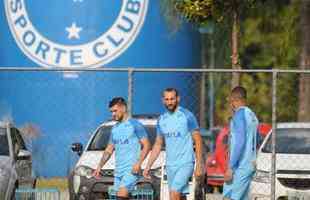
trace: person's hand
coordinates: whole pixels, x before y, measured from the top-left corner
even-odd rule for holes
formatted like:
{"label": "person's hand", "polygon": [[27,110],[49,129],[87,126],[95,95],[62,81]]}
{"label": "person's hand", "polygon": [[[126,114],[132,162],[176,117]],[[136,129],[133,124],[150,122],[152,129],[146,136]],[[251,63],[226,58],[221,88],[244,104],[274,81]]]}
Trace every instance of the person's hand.
{"label": "person's hand", "polygon": [[141,165],[139,163],[135,163],[132,168],[132,173],[135,174],[139,174],[141,170]]}
{"label": "person's hand", "polygon": [[231,168],[228,168],[224,174],[224,182],[231,182],[233,178],[233,172]]}
{"label": "person's hand", "polygon": [[100,174],[101,168],[98,167],[96,170],[95,169],[92,175],[94,177],[97,179],[101,178],[100,177]]}
{"label": "person's hand", "polygon": [[143,176],[147,179],[151,179],[150,172],[150,167],[147,166],[144,170],[143,172]]}

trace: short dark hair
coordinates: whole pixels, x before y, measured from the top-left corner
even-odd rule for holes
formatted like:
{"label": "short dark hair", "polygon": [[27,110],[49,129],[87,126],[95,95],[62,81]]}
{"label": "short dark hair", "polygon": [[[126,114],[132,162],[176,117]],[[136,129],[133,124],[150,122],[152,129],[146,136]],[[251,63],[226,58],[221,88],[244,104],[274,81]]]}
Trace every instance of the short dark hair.
{"label": "short dark hair", "polygon": [[109,108],[110,108],[117,104],[124,105],[126,108],[127,106],[127,104],[125,99],[121,97],[114,97],[109,103]]}
{"label": "short dark hair", "polygon": [[232,97],[239,99],[241,99],[246,100],[247,98],[247,92],[245,88],[241,86],[236,86],[236,87],[232,89],[231,93]]}
{"label": "short dark hair", "polygon": [[164,96],[164,93],[167,92],[175,92],[175,93],[178,98],[179,95],[178,90],[175,88],[167,88],[162,92],[162,96]]}

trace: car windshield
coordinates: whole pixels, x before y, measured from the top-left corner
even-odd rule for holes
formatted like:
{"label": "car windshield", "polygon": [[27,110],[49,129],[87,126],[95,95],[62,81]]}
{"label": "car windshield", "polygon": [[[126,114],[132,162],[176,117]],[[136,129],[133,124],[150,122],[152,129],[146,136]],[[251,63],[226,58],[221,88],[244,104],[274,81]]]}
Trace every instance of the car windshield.
{"label": "car windshield", "polygon": [[[100,128],[99,128],[95,135],[95,136],[92,141],[88,148],[88,150],[104,150],[106,147],[108,143],[111,132],[111,130],[112,126],[104,126]],[[146,130],[148,134],[148,137],[152,145],[154,144],[156,136],[156,130],[155,126],[145,126]]]}
{"label": "car windshield", "polygon": [[4,128],[0,128],[0,155],[3,155],[8,156],[9,154],[9,148],[8,141],[6,133],[6,129]]}
{"label": "car windshield", "polygon": [[[276,153],[295,154],[310,154],[310,129],[306,128],[284,128],[280,129],[277,129],[276,140]],[[271,153],[272,149],[272,137],[269,137],[268,140],[262,150],[263,152],[267,153]]]}

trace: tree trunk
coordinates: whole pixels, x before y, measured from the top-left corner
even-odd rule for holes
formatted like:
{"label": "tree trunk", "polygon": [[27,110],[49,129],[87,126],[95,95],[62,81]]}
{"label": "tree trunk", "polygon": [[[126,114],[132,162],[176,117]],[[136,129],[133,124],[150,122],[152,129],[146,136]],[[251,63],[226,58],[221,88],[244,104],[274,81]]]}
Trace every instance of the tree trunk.
{"label": "tree trunk", "polygon": [[[302,0],[301,3],[301,16],[300,20],[301,30],[301,45],[300,64],[299,68],[303,70],[305,69],[309,70],[310,68],[310,1],[306,0]],[[306,75],[307,74],[301,74],[299,78],[299,104],[298,121],[309,122],[310,122],[310,74]]]}
{"label": "tree trunk", "polygon": [[[239,40],[240,24],[238,11],[236,8],[233,14],[233,22],[231,40],[232,54],[231,58],[232,64],[232,69],[241,69],[239,62],[239,58],[238,47]],[[231,87],[233,88],[239,85],[240,83],[240,73],[232,73],[232,78]]]}

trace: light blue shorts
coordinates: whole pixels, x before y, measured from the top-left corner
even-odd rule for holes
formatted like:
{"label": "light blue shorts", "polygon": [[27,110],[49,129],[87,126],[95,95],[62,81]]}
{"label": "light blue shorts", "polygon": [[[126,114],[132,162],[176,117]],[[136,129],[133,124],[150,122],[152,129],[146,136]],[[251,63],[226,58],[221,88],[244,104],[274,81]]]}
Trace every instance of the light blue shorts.
{"label": "light blue shorts", "polygon": [[124,173],[121,175],[116,175],[114,178],[114,191],[118,191],[121,187],[125,187],[128,191],[129,192],[131,192],[136,184],[139,178],[139,176],[132,174],[130,170],[129,172]]}
{"label": "light blue shorts", "polygon": [[223,196],[232,200],[246,200],[248,199],[249,187],[252,179],[254,175],[254,171],[253,170],[245,169],[237,169],[234,173],[233,175],[233,179],[231,183],[225,183],[223,189]]}
{"label": "light blue shorts", "polygon": [[194,164],[193,163],[189,163],[184,165],[176,167],[177,166],[167,166],[167,177],[169,189],[171,191],[176,191],[184,194],[188,194],[189,193],[189,189],[188,185],[189,181],[193,174],[194,166]]}

